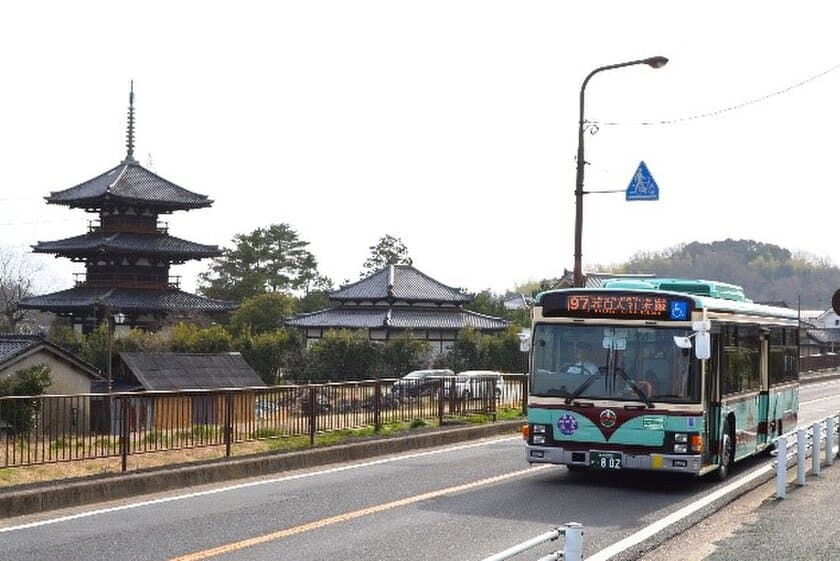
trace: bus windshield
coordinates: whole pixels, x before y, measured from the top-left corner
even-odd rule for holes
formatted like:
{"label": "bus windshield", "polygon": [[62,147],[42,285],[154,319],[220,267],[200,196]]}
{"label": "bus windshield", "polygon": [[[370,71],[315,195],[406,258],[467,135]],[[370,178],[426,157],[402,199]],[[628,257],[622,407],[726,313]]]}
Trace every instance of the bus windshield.
{"label": "bus windshield", "polygon": [[695,403],[700,401],[700,387],[699,370],[691,349],[679,348],[673,337],[688,337],[692,332],[686,328],[628,326],[624,327],[557,324],[536,324],[533,340],[533,371],[530,390],[533,395],[564,397],[569,401],[578,398],[641,401],[650,406],[652,401],[683,403]]}

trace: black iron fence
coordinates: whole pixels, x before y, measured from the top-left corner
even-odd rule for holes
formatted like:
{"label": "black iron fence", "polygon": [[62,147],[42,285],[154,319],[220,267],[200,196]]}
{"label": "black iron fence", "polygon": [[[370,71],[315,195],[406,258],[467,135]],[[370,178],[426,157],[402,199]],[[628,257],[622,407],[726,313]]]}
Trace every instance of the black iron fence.
{"label": "black iron fence", "polygon": [[119,457],[125,472],[129,455],[224,445],[226,456],[230,456],[234,445],[253,441],[304,436],[313,446],[317,433],[371,427],[378,432],[384,424],[420,420],[456,418],[477,414],[489,415],[495,420],[499,408],[524,408],[527,387],[525,375],[506,375],[499,379],[492,377],[466,382],[455,377],[420,380],[372,380],[352,382],[212,390],[160,391],[121,393],[0,397],[0,467],[9,467]]}
{"label": "black iron fence", "polygon": [[825,354],[809,355],[800,357],[800,372],[806,372],[818,370],[833,369],[840,368],[840,353],[823,353]]}

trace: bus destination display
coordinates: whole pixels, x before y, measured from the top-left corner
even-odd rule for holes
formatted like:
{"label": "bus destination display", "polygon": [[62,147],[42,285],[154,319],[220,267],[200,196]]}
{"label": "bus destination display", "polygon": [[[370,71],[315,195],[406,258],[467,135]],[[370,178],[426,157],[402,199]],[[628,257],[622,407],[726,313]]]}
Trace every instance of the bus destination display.
{"label": "bus destination display", "polygon": [[672,321],[689,321],[694,302],[689,299],[670,296],[641,294],[617,293],[589,293],[577,292],[575,293],[549,293],[544,295],[541,302],[543,306],[543,315],[547,317],[559,317],[568,316],[573,317],[641,319]]}

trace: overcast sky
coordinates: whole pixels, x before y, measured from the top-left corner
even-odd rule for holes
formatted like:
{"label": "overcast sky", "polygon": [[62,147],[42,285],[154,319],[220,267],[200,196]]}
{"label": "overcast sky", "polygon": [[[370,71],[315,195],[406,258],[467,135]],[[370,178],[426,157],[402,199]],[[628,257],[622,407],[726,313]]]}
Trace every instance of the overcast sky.
{"label": "overcast sky", "polygon": [[[658,55],[671,59],[661,70],[638,66],[599,73],[586,88],[586,118],[603,123],[586,141],[586,189],[625,189],[642,159],[660,187],[659,202],[625,202],[623,194],[586,195],[584,209],[583,263],[587,266],[623,262],[638,251],[654,251],[693,241],[750,238],[840,262],[838,141],[840,88],[838,10],[832,2],[495,2],[491,1],[341,2],[16,2],[4,6],[0,23],[2,83],[0,95],[0,246],[25,253],[33,243],[82,234],[91,215],[44,203],[43,197],[98,175],[123,160],[129,81],[135,80],[136,156],[143,165],[185,188],[212,197],[213,207],[168,216],[172,236],[228,247],[234,234],[281,222],[289,223],[310,245],[322,272],[338,283],[357,279],[370,247],[385,233],[402,238],[418,268],[448,285],[501,292],[525,281],[557,276],[573,266],[575,156],[580,85],[587,73],[599,66]],[[81,265],[36,255],[43,268],[42,290],[66,288]],[[189,291],[208,261],[173,267]]]}

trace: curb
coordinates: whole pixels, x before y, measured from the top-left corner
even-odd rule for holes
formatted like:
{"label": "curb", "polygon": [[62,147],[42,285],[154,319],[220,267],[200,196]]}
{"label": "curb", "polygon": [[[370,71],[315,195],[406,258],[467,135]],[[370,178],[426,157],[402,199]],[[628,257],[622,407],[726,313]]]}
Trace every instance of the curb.
{"label": "curb", "polygon": [[481,425],[437,430],[401,437],[374,438],[366,441],[278,454],[241,457],[178,467],[134,472],[129,474],[111,475],[82,480],[57,482],[26,489],[0,492],[0,519],[30,514],[194,486],[266,475],[287,471],[350,461],[494,436],[518,431],[524,420],[513,420]]}

